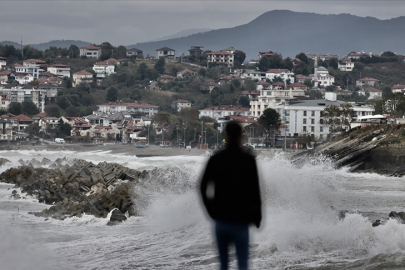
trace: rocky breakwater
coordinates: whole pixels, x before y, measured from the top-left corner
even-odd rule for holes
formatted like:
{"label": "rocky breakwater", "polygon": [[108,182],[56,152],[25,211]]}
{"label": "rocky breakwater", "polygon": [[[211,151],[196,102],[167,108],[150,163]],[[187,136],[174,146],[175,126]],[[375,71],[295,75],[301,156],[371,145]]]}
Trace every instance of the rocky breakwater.
{"label": "rocky breakwater", "polygon": [[325,156],[331,158],[334,164],[337,168],[342,167],[349,167],[351,172],[370,172],[393,176],[405,176],[405,125],[373,125],[358,129],[354,129],[335,137],[330,141],[314,149],[295,156],[293,159],[297,161],[304,161],[315,156]]}
{"label": "rocky breakwater", "polygon": [[148,171],[139,171],[128,168],[115,163],[100,162],[97,166],[91,162],[79,159],[75,159],[71,161],[65,159],[58,159],[53,162],[45,158],[41,162],[34,159],[30,161],[19,161],[22,165],[17,168],[11,168],[0,174],[0,181],[15,184],[15,188],[20,188],[22,193],[34,196],[41,202],[52,205],[51,207],[40,212],[31,213],[37,216],[61,219],[74,216],[80,217],[84,214],[94,215],[95,217],[104,218],[112,211],[110,221],[112,223],[118,222],[126,219],[125,213],[132,215],[137,215],[134,200],[133,186],[141,179],[148,176]]}

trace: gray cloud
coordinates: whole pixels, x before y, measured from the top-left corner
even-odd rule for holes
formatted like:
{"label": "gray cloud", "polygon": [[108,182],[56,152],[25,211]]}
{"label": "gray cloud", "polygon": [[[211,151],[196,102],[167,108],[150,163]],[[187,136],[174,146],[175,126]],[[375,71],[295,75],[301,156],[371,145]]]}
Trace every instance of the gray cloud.
{"label": "gray cloud", "polygon": [[0,18],[0,40],[19,41],[22,34],[25,43],[38,43],[56,39],[74,39],[98,43],[108,41],[115,45],[127,45],[154,39],[188,29],[201,28],[219,29],[247,23],[267,11],[278,9],[286,9],[299,12],[311,12],[323,14],[333,14],[348,13],[360,16],[371,16],[380,19],[388,19],[400,16],[405,12],[405,3],[401,1],[344,1],[339,1],[24,1],[2,2],[2,14]]}

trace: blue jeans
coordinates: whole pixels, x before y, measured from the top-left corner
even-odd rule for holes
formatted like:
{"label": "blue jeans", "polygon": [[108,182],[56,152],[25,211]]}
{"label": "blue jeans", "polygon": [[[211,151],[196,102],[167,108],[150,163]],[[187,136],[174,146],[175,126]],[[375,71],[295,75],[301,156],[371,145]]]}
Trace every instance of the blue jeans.
{"label": "blue jeans", "polygon": [[248,270],[248,265],[249,233],[248,224],[235,223],[215,220],[215,232],[220,261],[221,266],[220,270],[228,270],[229,256],[228,249],[230,244],[233,243],[236,248],[236,254],[238,262],[238,270]]}

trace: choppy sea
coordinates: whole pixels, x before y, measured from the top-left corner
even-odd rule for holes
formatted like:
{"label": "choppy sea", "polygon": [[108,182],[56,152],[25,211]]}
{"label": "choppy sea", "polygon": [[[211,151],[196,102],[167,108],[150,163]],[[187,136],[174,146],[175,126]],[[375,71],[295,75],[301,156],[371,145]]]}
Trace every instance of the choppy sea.
{"label": "choppy sea", "polygon": [[[12,162],[0,167],[0,172],[20,165],[18,160],[70,158],[76,157],[97,163],[102,161],[113,162],[138,170],[158,168],[164,172],[159,179],[152,179],[135,187],[137,196],[134,201],[140,200],[140,216],[131,217],[118,226],[106,226],[108,220],[87,215],[81,218],[74,217],[63,220],[45,219],[27,213],[31,211],[39,211],[49,206],[38,203],[36,199],[21,194],[22,198],[17,200],[10,196],[15,186],[8,184],[0,183],[0,269],[218,269],[218,262],[212,232],[212,225],[202,207],[197,190],[199,178],[207,160],[207,156],[181,156],[140,158],[122,154],[118,155],[107,151],[84,152],[62,151],[1,151],[0,156],[8,159]],[[393,220],[386,220],[383,225],[372,227],[371,222],[377,219],[387,218],[390,211],[405,211],[405,179],[381,176],[376,174],[351,174],[345,169],[335,170],[327,159],[308,160],[306,164],[298,167],[281,155],[270,159],[258,156],[263,204],[264,218],[261,229],[251,229],[251,240],[250,269],[405,269],[405,225]],[[236,269],[236,258],[231,255],[231,269]],[[347,211],[345,218],[339,217],[338,211]]]}

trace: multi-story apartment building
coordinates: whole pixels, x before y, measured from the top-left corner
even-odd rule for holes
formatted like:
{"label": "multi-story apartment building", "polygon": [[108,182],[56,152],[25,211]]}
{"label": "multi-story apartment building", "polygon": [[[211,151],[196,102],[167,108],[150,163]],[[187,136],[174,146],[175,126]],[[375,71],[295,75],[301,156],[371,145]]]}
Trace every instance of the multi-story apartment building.
{"label": "multi-story apartment building", "polygon": [[218,51],[207,53],[207,60],[209,63],[224,64],[228,66],[228,67],[232,67],[234,64],[234,54],[227,51],[221,51],[223,50],[219,51]]}
{"label": "multi-story apartment building", "polygon": [[104,104],[98,105],[99,111],[106,113],[114,113],[126,111],[129,112],[142,112],[147,116],[152,116],[157,113],[158,113],[159,106],[157,106],[145,103],[141,103],[133,102],[135,103],[121,102],[109,102],[108,104]]}
{"label": "multi-story apartment building", "polygon": [[14,65],[15,71],[15,80],[19,82],[21,84],[26,84],[34,80],[34,79],[38,79],[39,77],[40,72],[44,71],[43,68],[46,67],[46,63],[44,61],[36,59],[29,59],[23,61],[23,65],[19,64],[18,63]]}
{"label": "multi-story apartment building", "polygon": [[171,107],[175,108],[178,112],[185,108],[191,108],[191,102],[187,100],[177,100],[172,102]]}
{"label": "multi-story apartment building", "polygon": [[94,64],[93,69],[96,74],[96,78],[104,78],[109,75],[115,73],[115,63],[111,61],[106,60],[104,61],[98,62]]}
{"label": "multi-story apartment building", "polygon": [[346,58],[348,59],[343,59],[338,62],[338,69],[342,71],[352,71],[354,67],[354,62],[352,62],[350,58]]}
{"label": "multi-story apartment building", "polygon": [[43,113],[45,106],[46,90],[34,88],[34,87],[26,85],[26,86],[17,85],[0,84],[0,96],[12,102],[17,102],[21,103],[25,101],[32,101],[38,108]]}
{"label": "multi-story apartment building", "polygon": [[60,78],[66,77],[70,78],[70,68],[68,65],[58,64],[53,64],[55,65],[48,66],[47,71],[53,74],[54,74]]}

